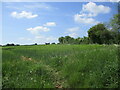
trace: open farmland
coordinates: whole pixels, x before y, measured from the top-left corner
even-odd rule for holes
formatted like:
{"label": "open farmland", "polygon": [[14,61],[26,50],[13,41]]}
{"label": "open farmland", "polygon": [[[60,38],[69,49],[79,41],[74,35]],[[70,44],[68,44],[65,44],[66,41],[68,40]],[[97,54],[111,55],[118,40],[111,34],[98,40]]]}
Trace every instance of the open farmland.
{"label": "open farmland", "polygon": [[3,81],[2,79],[3,88],[14,88],[12,87],[19,88],[114,88],[118,87],[118,46],[112,45],[37,45],[35,46],[19,46],[3,47],[2,50],[2,73]]}

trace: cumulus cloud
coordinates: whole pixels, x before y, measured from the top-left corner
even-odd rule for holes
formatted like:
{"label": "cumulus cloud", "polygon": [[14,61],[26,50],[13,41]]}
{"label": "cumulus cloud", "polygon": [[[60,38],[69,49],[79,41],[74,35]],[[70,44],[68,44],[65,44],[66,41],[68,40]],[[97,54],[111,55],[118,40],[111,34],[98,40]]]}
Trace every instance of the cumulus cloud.
{"label": "cumulus cloud", "polygon": [[109,9],[111,8],[103,5],[96,5],[96,3],[90,2],[85,5],[83,5],[82,10],[82,12],[87,12],[91,14],[92,15],[93,13],[93,16],[96,16],[101,13],[101,14],[108,13],[109,13],[111,9]]}
{"label": "cumulus cloud", "polygon": [[46,27],[42,26],[37,26],[33,28],[28,28],[27,30],[31,32],[33,34],[39,34],[39,32],[42,32],[40,31],[45,32],[51,31],[50,30],[50,29]]}
{"label": "cumulus cloud", "polygon": [[47,26],[51,27],[52,26],[56,26],[56,23],[54,22],[46,22],[48,23],[41,25],[43,26],[38,26],[31,28],[27,28],[26,30],[35,35],[37,35],[41,32],[46,32],[50,31],[50,27],[49,29]]}
{"label": "cumulus cloud", "polygon": [[100,22],[98,20],[97,22],[94,18],[90,17],[83,17],[79,14],[76,14],[74,17],[75,22],[82,23],[91,24],[95,24]]}
{"label": "cumulus cloud", "polygon": [[[46,27],[47,26],[55,26],[53,23],[47,23],[43,25],[41,25],[43,26],[38,26],[31,28],[25,29],[34,35],[35,37],[31,40],[34,42],[44,44],[46,42],[52,42],[50,43],[54,42],[57,42],[57,38],[52,36],[46,36],[42,34],[41,36],[41,33],[50,31],[50,28]],[[44,25],[45,25],[46,25],[45,27]],[[28,39],[27,38],[27,40],[28,40]]]}
{"label": "cumulus cloud", "polygon": [[110,7],[102,5],[96,5],[96,3],[92,2],[90,2],[82,6],[82,11],[81,9],[80,13],[74,15],[74,21],[78,23],[92,24],[96,24],[100,22],[96,20],[95,21],[94,17],[100,14],[105,14],[110,12],[111,11]]}
{"label": "cumulus cloud", "polygon": [[56,23],[54,22],[47,22],[47,23],[43,25],[45,26],[56,26]]}
{"label": "cumulus cloud", "polygon": [[12,17],[17,18],[25,18],[29,19],[34,18],[38,16],[37,14],[32,14],[32,12],[29,12],[23,11],[19,13],[15,11],[16,12],[12,12],[11,15]]}

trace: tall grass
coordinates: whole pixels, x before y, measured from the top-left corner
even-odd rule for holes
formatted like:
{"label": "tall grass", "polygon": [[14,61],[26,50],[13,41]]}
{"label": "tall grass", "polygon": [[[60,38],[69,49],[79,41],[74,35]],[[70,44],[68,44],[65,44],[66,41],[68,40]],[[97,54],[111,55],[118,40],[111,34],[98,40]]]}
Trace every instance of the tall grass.
{"label": "tall grass", "polygon": [[54,87],[61,88],[63,87],[68,88],[114,88],[118,87],[118,50],[117,52],[118,48],[117,46],[109,45],[60,45],[38,45],[36,46],[22,46],[8,47],[4,47],[2,48],[3,52],[2,51],[3,61],[3,83],[3,88],[8,88],[6,87],[13,88],[11,87],[20,88],[56,88]]}

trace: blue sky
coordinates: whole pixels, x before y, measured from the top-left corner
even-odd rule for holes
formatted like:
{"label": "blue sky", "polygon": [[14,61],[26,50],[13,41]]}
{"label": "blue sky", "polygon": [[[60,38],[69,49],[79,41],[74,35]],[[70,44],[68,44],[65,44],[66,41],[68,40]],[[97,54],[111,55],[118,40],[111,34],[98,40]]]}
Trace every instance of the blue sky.
{"label": "blue sky", "polygon": [[42,44],[46,42],[58,42],[58,38],[62,36],[66,36],[68,35],[75,38],[80,37],[87,36],[87,32],[89,29],[89,28],[98,23],[103,22],[108,22],[110,18],[112,18],[115,13],[116,15],[117,11],[117,3],[107,2],[44,2],[46,3],[38,2],[39,3],[35,2],[4,2],[2,5],[3,32],[3,37],[2,44],[12,43],[19,44],[33,44],[35,43]]}

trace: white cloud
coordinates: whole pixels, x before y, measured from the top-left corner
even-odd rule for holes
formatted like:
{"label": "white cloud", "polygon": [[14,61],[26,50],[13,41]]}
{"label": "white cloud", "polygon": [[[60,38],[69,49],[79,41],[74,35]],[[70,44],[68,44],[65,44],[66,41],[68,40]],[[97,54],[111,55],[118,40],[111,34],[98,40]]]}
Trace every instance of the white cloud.
{"label": "white cloud", "polygon": [[80,13],[74,15],[74,21],[78,23],[92,24],[96,24],[100,22],[96,20],[95,21],[94,17],[100,14],[104,14],[109,13],[111,9],[110,8],[110,7],[102,5],[96,5],[96,3],[92,2],[91,2],[87,3],[87,4],[82,6],[82,11],[81,9]]}
{"label": "white cloud", "polygon": [[68,35],[75,38],[79,35],[77,33],[72,33],[70,34]]}
{"label": "white cloud", "polygon": [[33,28],[31,28],[25,29],[34,35],[34,37],[32,38],[20,38],[21,40],[25,40],[30,41],[34,43],[46,44],[44,43],[49,42],[51,42],[49,43],[56,42],[57,43],[58,42],[58,38],[51,36],[49,36],[41,35],[42,32],[46,32],[50,31],[50,29],[44,26],[37,26]]}
{"label": "white cloud", "polygon": [[40,31],[45,32],[51,31],[50,30],[50,29],[46,27],[42,26],[37,26],[33,28],[28,28],[27,30],[31,32],[33,34],[39,34],[39,32],[42,32]]}
{"label": "white cloud", "polygon": [[71,32],[75,32],[79,30],[81,28],[77,27],[72,27],[74,28],[70,28],[66,31]]}
{"label": "white cloud", "polygon": [[46,27],[48,26],[56,26],[56,23],[54,22],[48,22],[45,24],[42,25],[44,26],[38,26],[31,28],[26,29],[26,30],[31,32],[31,33],[35,35],[39,35],[40,32],[46,32],[50,31],[50,28]]}
{"label": "white cloud", "polygon": [[85,5],[83,5],[82,10],[82,12],[87,12],[91,14],[93,14],[93,16],[98,16],[96,15],[103,13],[101,14],[108,13],[109,13],[111,9],[109,9],[111,8],[103,5],[96,5],[96,3],[92,2],[90,2]]}
{"label": "white cloud", "polygon": [[38,16],[37,14],[33,14],[30,12],[23,11],[19,13],[17,12],[12,12],[11,15],[12,17],[17,18],[25,18],[29,19],[34,18]]}
{"label": "white cloud", "polygon": [[25,40],[26,39],[27,41],[31,40],[31,42],[36,43],[45,44],[46,42],[50,42],[50,43],[54,42],[58,42],[58,38],[51,36],[49,36],[41,35],[41,33],[50,31],[50,29],[44,26],[37,26],[33,28],[31,28],[25,29],[34,35],[34,37],[33,38],[21,38],[21,40]]}
{"label": "white cloud", "polygon": [[98,20],[97,22],[94,18],[88,17],[83,17],[79,14],[76,14],[74,17],[75,22],[88,24],[96,24],[100,22]]}
{"label": "white cloud", "polygon": [[56,23],[54,22],[47,22],[47,23],[43,25],[45,26],[56,26]]}

